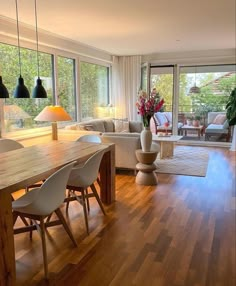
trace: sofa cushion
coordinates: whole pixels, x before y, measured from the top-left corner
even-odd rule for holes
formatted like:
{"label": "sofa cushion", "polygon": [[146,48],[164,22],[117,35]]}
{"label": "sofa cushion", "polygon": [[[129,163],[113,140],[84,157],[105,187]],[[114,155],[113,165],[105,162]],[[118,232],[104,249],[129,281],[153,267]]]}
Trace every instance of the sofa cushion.
{"label": "sofa cushion", "polygon": [[223,129],[228,129],[229,127],[229,123],[227,119],[226,119],[223,125]]}
{"label": "sofa cushion", "polygon": [[139,121],[129,121],[129,131],[132,133],[140,133],[143,129],[143,123]]}
{"label": "sofa cushion", "polygon": [[172,123],[172,112],[164,112],[165,115],[167,119],[170,124]]}
{"label": "sofa cushion", "polygon": [[224,129],[223,126],[223,124],[211,124],[206,128],[205,133],[213,133],[226,134],[228,133],[228,129]]}
{"label": "sofa cushion", "polygon": [[105,132],[104,121],[105,120],[98,119],[95,119],[91,120],[78,123],[78,126],[82,127],[82,129],[92,131],[96,131]]}
{"label": "sofa cushion", "polygon": [[78,125],[76,124],[72,124],[74,125],[69,125],[65,126],[65,129],[68,130],[78,130]]}
{"label": "sofa cushion", "polygon": [[226,114],[218,114],[214,119],[212,123],[214,124],[223,125],[226,119]]}
{"label": "sofa cushion", "polygon": [[122,133],[120,132],[105,132],[107,133],[103,133],[102,136],[103,137],[140,137],[140,133],[132,133],[126,132],[128,133],[124,132]]}
{"label": "sofa cushion", "polygon": [[131,131],[129,129],[129,122],[124,120],[116,119],[114,121],[115,128],[115,132],[127,132]]}
{"label": "sofa cushion", "polygon": [[164,112],[158,112],[154,114],[156,121],[157,119],[158,125],[163,125],[168,122],[168,120]]}
{"label": "sofa cushion", "polygon": [[113,121],[111,120],[104,120],[105,133],[106,132],[115,132],[115,126]]}

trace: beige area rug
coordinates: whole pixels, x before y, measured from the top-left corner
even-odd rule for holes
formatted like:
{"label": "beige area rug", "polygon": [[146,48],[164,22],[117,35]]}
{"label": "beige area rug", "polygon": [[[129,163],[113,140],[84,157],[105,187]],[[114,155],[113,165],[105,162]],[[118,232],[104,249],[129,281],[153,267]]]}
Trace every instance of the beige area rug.
{"label": "beige area rug", "polygon": [[177,175],[196,176],[202,177],[206,176],[209,158],[207,150],[200,147],[180,146],[176,146],[174,150],[174,157],[172,158],[161,159],[157,157],[155,163],[157,166],[156,172],[159,173],[173,174]]}

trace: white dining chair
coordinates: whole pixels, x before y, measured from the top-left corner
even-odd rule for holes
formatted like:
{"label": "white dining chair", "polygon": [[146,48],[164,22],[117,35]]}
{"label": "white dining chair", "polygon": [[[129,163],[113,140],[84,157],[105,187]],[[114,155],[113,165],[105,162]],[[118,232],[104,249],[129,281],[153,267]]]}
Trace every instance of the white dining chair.
{"label": "white dining chair", "polygon": [[[93,134],[87,134],[83,135],[76,140],[78,142],[85,142],[98,143],[102,143],[101,137],[99,135]],[[100,176],[98,172],[97,181],[100,187]],[[89,202],[87,198],[87,206],[89,212]]]}
{"label": "white dining chair", "polygon": [[2,153],[18,149],[23,148],[25,147],[20,143],[14,140],[10,139],[0,139],[0,153]]}
{"label": "white dining chair", "polygon": [[67,233],[75,246],[78,246],[69,227],[60,209],[61,204],[64,202],[67,182],[71,171],[76,162],[73,162],[66,165],[57,171],[53,174],[42,184],[40,188],[36,188],[25,194],[18,199],[12,202],[13,214],[13,225],[14,225],[18,216],[23,216],[30,219],[34,224],[20,229],[14,229],[15,234],[28,231],[32,232],[32,229],[38,229],[40,234],[42,244],[45,278],[48,278],[48,271],[47,254],[46,247],[45,230],[47,223],[45,225],[45,219],[50,216],[55,212],[60,222],[64,227]]}
{"label": "white dining chair", "polygon": [[97,143],[101,143],[102,141],[100,137],[100,136],[93,134],[85,134],[87,135],[83,135],[76,140],[76,141],[81,142],[90,142]]}
{"label": "white dining chair", "polygon": [[[82,165],[75,166],[72,170],[67,183],[68,195],[66,201],[67,205],[66,206],[66,211],[68,211],[69,203],[72,200],[76,200],[82,205],[84,214],[86,230],[89,235],[88,215],[87,210],[88,209],[87,205],[87,200],[92,197],[95,197],[104,215],[106,215],[103,205],[100,199],[95,186],[94,183],[96,181],[98,174],[100,165],[104,152],[105,151],[98,151],[93,155]],[[91,192],[87,192],[90,188]]]}

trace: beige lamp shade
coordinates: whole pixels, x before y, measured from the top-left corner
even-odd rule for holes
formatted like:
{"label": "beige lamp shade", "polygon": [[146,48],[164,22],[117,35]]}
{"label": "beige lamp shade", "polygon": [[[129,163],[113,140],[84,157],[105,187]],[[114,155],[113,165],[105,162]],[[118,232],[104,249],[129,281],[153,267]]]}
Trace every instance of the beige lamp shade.
{"label": "beige lamp shade", "polygon": [[72,120],[72,119],[68,113],[60,106],[46,106],[34,119],[34,120],[39,121],[49,121],[53,122],[60,121],[68,121]]}
{"label": "beige lamp shade", "polygon": [[57,121],[68,121],[72,120],[72,119],[68,113],[60,106],[46,106],[34,119],[34,120],[39,121],[48,121],[52,122],[52,138],[53,140],[57,140],[58,139],[57,128]]}

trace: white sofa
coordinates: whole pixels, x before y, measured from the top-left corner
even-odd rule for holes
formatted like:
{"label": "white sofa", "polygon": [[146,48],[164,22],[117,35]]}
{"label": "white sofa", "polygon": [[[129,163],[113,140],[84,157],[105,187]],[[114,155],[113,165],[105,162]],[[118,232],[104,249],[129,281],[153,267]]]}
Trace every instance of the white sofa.
{"label": "white sofa", "polygon": [[93,119],[88,121],[78,122],[71,125],[67,125],[65,128],[67,130],[91,131],[99,132],[102,134],[106,132],[131,133],[139,133],[143,130],[143,126],[142,122],[138,121],[131,121],[120,119]]}
{"label": "white sofa", "polygon": [[207,120],[208,125],[206,129],[205,130],[205,140],[210,140],[211,135],[212,136],[217,137],[220,139],[224,139],[228,142],[230,141],[231,133],[231,129],[228,123],[228,121],[226,117],[226,112],[208,112],[208,122]]}
{"label": "white sofa", "polygon": [[72,132],[78,132],[78,137],[79,137],[85,134],[96,134],[101,136],[102,142],[107,143],[115,143],[115,164],[116,168],[129,169],[135,170],[138,162],[134,151],[141,148],[140,137],[140,133],[143,128],[142,122],[136,121],[115,120],[107,119],[95,119],[89,121],[77,123],[66,127],[66,132],[71,132],[69,130],[78,130],[76,131],[71,131]]}

